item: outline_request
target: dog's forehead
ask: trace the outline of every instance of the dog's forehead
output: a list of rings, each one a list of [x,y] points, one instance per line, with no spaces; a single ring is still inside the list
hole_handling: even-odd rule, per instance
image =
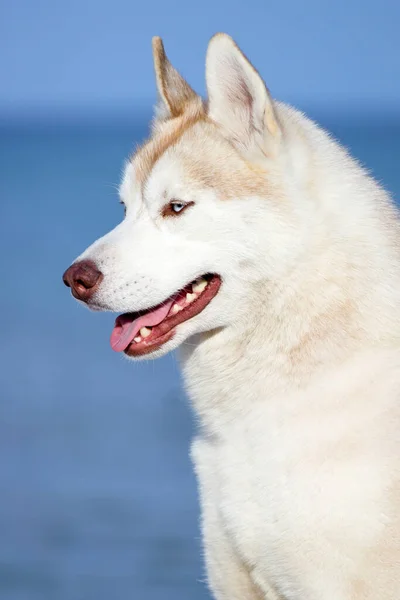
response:
[[[195,119],[187,118],[177,118],[163,124],[158,130],[143,146],[139,147],[126,164],[119,191],[123,201],[127,203],[136,200],[141,199],[145,190],[148,186],[149,180],[160,160],[167,154],[169,160],[171,156],[170,150],[174,149],[184,135],[195,123]],[[157,169],[158,173],[164,170]],[[171,176],[166,178],[171,181]]]
[[[170,194],[184,190],[182,199],[186,199],[187,191],[194,190],[211,189],[219,199],[243,198],[253,196],[266,196],[270,190],[270,184],[266,172],[247,162],[221,133],[214,124],[206,121],[193,124],[191,128],[186,130],[175,144],[169,147],[157,161],[150,172],[146,185],[146,189],[159,190],[164,189]]]
[[[176,145],[185,133],[192,128],[194,124],[200,122],[204,117],[203,112],[191,112],[189,111],[181,116],[158,124],[154,131],[152,136],[143,146],[139,148],[131,158],[131,161],[134,167],[135,177],[138,184],[143,188],[152,171],[154,166],[158,161],[168,150]]]
[[[213,162],[219,162],[211,157],[217,158],[218,154],[212,129],[204,120],[191,125],[159,156],[152,166],[145,183],[145,194],[150,200],[154,197],[161,194],[171,197],[194,188],[199,189],[211,186],[210,171]]]
[[[171,120],[162,126],[157,134],[138,150],[131,159],[126,170],[125,182],[120,188],[131,198],[135,194],[131,187],[136,187],[136,194],[148,194],[150,202],[157,198],[164,199],[185,190],[207,188],[212,188],[220,198],[226,199],[259,195],[264,195],[269,185],[266,176],[243,159],[212,122],[198,115],[193,118],[183,117]]]

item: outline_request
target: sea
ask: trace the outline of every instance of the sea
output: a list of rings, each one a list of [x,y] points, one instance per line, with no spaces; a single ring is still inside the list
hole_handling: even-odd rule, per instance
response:
[[[108,341],[115,315],[89,312],[72,299],[61,278],[64,269],[92,242],[122,220],[123,210],[118,201],[117,188],[125,159],[147,134],[148,115],[138,114],[135,118],[45,119],[0,120],[0,537],[0,600],[210,600],[205,580],[196,484],[188,452],[196,424],[183,390],[176,356],[133,364],[111,351]],[[319,119],[370,171],[396,198],[400,199],[400,119],[335,115],[334,111]]]

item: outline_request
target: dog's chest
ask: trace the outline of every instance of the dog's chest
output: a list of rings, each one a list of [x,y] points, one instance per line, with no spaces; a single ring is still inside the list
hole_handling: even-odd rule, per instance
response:
[[[236,549],[246,562],[254,565],[262,563],[272,566],[277,558],[278,548],[282,546],[282,539],[287,533],[290,489],[287,480],[288,465],[281,452],[272,446],[273,439],[257,440],[250,432],[237,433],[229,443],[212,443],[205,441],[197,441],[195,445],[194,459],[204,502],[209,502],[214,504],[219,515],[220,524]]]

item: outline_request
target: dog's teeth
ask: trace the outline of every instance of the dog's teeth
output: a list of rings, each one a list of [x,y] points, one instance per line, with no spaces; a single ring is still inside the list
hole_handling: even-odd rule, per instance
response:
[[[141,342],[142,339],[141,336],[138,336],[134,338],[134,341],[137,343]]]
[[[141,337],[144,338],[148,337],[151,333],[151,329],[146,327],[142,327],[140,330]]]
[[[199,294],[203,292],[206,287],[207,287],[208,283],[204,278],[199,278],[192,284],[192,288],[193,292]]]
[[[182,307],[180,306],[176,303],[175,303],[172,308],[172,313],[175,314],[182,310]]]
[[[191,302],[196,299],[196,294],[194,293],[187,293],[186,296],[186,301],[190,303]]]

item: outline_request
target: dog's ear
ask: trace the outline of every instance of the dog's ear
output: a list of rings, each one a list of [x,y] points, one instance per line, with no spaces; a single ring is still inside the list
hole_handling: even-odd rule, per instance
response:
[[[161,121],[180,116],[184,113],[189,103],[200,100],[198,96],[184,79],[171,64],[168,59],[165,52],[163,43],[160,37],[154,37],[152,41],[154,66],[159,100],[156,109],[155,121]]]
[[[230,36],[221,33],[215,35],[211,40],[208,47],[206,62],[206,79],[209,102],[208,109],[209,117],[221,127],[227,137],[243,152],[249,157],[260,151],[264,154],[269,154],[280,137],[280,129],[273,102],[268,90],[260,75],[237,46]]]

